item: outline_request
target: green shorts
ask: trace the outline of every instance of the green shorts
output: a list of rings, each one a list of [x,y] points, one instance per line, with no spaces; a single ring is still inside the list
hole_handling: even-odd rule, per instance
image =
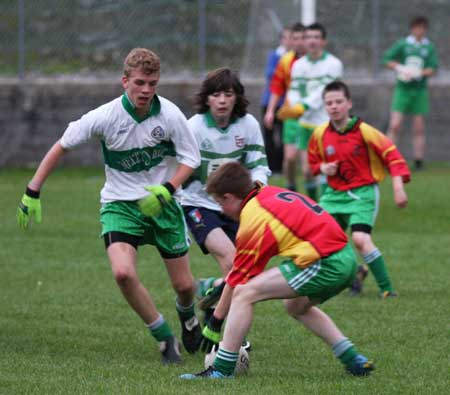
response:
[[[294,145],[297,147],[299,146],[300,130],[300,126],[297,120],[295,119],[288,119],[284,121],[283,120],[282,139],[283,144]]]
[[[305,269],[300,268],[291,260],[283,261],[278,267],[291,288],[300,296],[307,296],[311,300],[315,302],[322,303],[339,293],[350,286],[355,276],[357,269],[357,259],[349,242],[343,249],[325,258],[320,259]]]
[[[373,229],[378,213],[379,207],[379,189],[378,184],[372,184],[345,191],[336,190],[327,185],[324,192],[320,198],[319,205],[334,217],[344,230],[349,226],[357,224],[362,225],[366,225]]]
[[[415,88],[408,88],[397,85],[394,89],[391,108],[393,112],[394,111],[406,114],[418,115],[425,114],[429,112],[429,103],[428,90],[423,88],[419,89]]]
[[[299,149],[305,151],[309,148],[308,147],[309,141],[314,131],[315,127],[311,126],[307,126],[302,124],[300,124],[300,132]]]
[[[166,206],[158,217],[148,217],[142,214],[136,201],[117,201],[105,204],[100,211],[100,219],[102,226],[102,236],[107,233],[112,232],[121,232],[136,236],[141,237],[139,245],[150,244],[155,246],[162,252],[173,255],[181,255],[188,251],[190,243],[187,227],[181,207],[173,198],[170,203]]]

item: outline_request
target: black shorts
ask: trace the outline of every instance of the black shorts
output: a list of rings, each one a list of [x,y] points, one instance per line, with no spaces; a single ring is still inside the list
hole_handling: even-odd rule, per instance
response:
[[[186,221],[194,238],[204,254],[208,254],[209,253],[204,244],[207,236],[214,228],[221,228],[234,244],[239,224],[235,221],[218,211],[208,209],[200,207],[188,206],[182,206],[185,214]]]

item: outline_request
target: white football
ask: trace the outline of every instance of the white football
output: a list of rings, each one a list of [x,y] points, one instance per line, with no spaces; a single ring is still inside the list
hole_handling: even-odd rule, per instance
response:
[[[239,351],[239,355],[238,360],[236,364],[235,371],[235,375],[240,375],[245,374],[248,372],[249,366],[249,355],[247,351],[242,347],[241,347]],[[205,369],[206,369],[212,365],[216,356],[217,352],[218,351],[212,350],[211,352],[205,355],[204,363]]]

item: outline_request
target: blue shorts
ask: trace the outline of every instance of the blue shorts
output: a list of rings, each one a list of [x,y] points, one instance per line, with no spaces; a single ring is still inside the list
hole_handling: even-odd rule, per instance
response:
[[[209,252],[204,244],[207,236],[214,228],[221,228],[234,244],[239,224],[235,221],[220,212],[200,207],[188,206],[183,206],[186,221],[194,238],[204,254],[208,254]]]

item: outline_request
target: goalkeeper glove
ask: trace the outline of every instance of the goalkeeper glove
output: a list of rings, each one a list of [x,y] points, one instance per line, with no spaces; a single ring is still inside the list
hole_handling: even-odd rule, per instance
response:
[[[168,182],[161,185],[154,185],[145,187],[146,190],[150,192],[150,194],[138,202],[141,211],[145,216],[151,217],[158,216],[161,212],[164,206],[168,204],[172,200],[172,195],[175,191],[174,186]]]
[[[200,341],[200,349],[204,352],[209,353],[213,348],[217,349],[220,339],[221,328],[224,321],[216,318],[212,315],[207,325],[203,329],[202,334],[202,338]]]
[[[32,190],[27,187],[26,191],[21,200],[17,209],[17,213],[16,215],[18,224],[21,229],[28,229],[29,224],[31,219],[34,217],[36,223],[41,223],[42,220],[40,196],[40,192]]]
[[[284,103],[279,109],[276,114],[277,118],[283,121],[289,119],[296,119],[302,116],[305,110],[305,109],[304,105],[300,104],[296,104],[292,106],[288,103]]]

